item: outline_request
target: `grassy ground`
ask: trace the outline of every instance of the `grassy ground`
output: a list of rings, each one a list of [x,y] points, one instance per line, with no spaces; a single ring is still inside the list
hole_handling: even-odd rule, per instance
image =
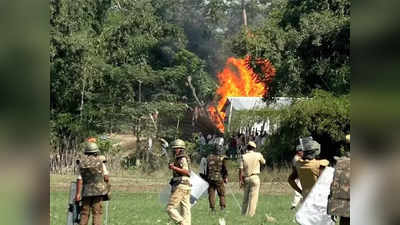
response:
[[[255,225],[274,224],[289,225],[296,224],[292,221],[294,217],[294,212],[289,209],[291,196],[287,195],[261,195],[260,197],[256,215],[252,218],[240,216],[240,211],[233,198],[231,192],[227,193],[227,207],[224,213],[217,212],[217,215],[210,215],[208,208],[208,200],[205,198],[200,199],[198,203],[192,208],[192,225],[217,225],[219,218],[225,218],[227,225]],[[163,225],[168,224],[169,219],[165,211],[165,207],[160,203],[158,194],[154,193],[139,193],[117,192],[113,194],[113,199],[109,203],[109,216],[108,225],[125,225],[132,224],[147,225],[158,224]],[[51,225],[65,225],[66,221],[66,217],[67,197],[68,193],[63,191],[52,191],[50,197],[50,213]],[[266,215],[275,218],[276,222],[268,222]],[[242,198],[241,194],[236,193],[235,196],[241,202]]]
[[[227,207],[224,214],[218,213],[215,215],[210,215],[208,207],[208,199],[204,196],[192,209],[192,225],[217,225],[219,218],[225,218],[227,225],[259,225],[270,224],[293,225],[294,212],[289,209],[292,196],[292,190],[289,186],[286,181],[290,171],[288,169],[278,170],[263,170],[260,176],[262,183],[260,190],[260,196],[256,215],[252,218],[240,216],[240,210],[232,195],[232,190],[240,204],[242,200],[242,190],[239,189],[237,179],[237,162],[231,160],[228,164],[229,176],[230,181],[226,189],[226,195]],[[130,171],[123,174],[114,174],[111,170],[111,179],[113,194],[112,199],[109,203],[109,216],[108,225],[119,225],[136,224],[140,225],[153,224],[166,225],[169,220],[164,206],[159,202],[159,193],[168,182],[171,175],[169,170],[165,169],[151,174],[145,174],[139,170]],[[50,175],[50,213],[51,225],[65,225],[66,221],[68,196],[68,189],[70,182],[77,178],[73,175]],[[266,215],[274,218],[275,222],[268,221]],[[197,171],[197,165],[193,165],[193,170]]]

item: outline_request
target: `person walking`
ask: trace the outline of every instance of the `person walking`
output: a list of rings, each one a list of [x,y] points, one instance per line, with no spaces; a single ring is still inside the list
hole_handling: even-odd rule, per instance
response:
[[[173,176],[170,182],[171,186],[171,194],[168,203],[167,208],[167,212],[170,218],[178,224],[181,225],[191,225],[191,216],[190,207],[191,209],[190,198],[191,187],[190,180],[190,162],[188,157],[185,153],[185,143],[182,139],[177,139],[170,145],[174,151],[175,158],[174,163],[169,163],[169,168],[172,172]]]
[[[93,225],[102,225],[102,219],[103,209],[102,204],[103,200],[108,200],[107,198],[109,190],[109,179],[108,172],[104,163],[105,159],[104,156],[100,156],[99,153],[100,151],[96,143],[92,142],[87,142],[84,153],[84,157],[79,160],[79,174],[77,180],[77,186],[75,198],[76,201],[82,201],[80,225],[87,225],[89,220],[90,214],[92,211],[92,221]]]
[[[222,212],[226,208],[225,197],[225,183],[227,183],[228,172],[226,166],[226,158],[222,155],[223,147],[222,145],[217,145],[213,148],[213,152],[208,156],[207,161],[207,180],[209,184],[208,192],[209,198],[209,206],[212,212],[215,212],[216,191],[218,193],[220,204],[220,208]]]
[[[258,152],[254,152],[257,146],[253,141],[249,141],[246,149],[246,153],[242,157],[240,161],[239,173],[239,177],[240,187],[244,189],[244,196],[242,208],[242,215],[251,216],[251,217],[255,215],[257,204],[259,192],[260,184],[259,173],[260,175],[260,165],[265,164],[265,160],[262,154]]]

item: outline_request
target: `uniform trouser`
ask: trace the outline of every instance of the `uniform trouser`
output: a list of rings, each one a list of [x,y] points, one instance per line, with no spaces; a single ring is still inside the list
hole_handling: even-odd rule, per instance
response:
[[[214,182],[210,181],[209,184],[208,192],[209,198],[209,204],[211,209],[215,209],[216,194],[214,193],[217,191],[219,197],[221,210],[222,209],[226,207],[225,200],[225,189],[224,182],[222,181],[218,182]]]
[[[348,217],[340,217],[340,225],[350,225],[350,218]]]
[[[103,197],[99,196],[96,196],[92,197],[83,197],[82,200],[81,216],[80,225],[87,225],[89,220],[90,214],[91,212],[93,215],[92,225],[101,225],[102,223],[102,213],[103,215],[102,203]]]
[[[297,207],[297,206],[302,199],[303,197],[299,192],[295,191],[294,192],[294,196],[293,200],[291,204],[292,207]],[[295,181],[297,185],[301,188],[301,184],[299,180],[300,179],[296,179]]]
[[[171,219],[175,221],[177,223],[184,225],[190,225],[191,223],[191,217],[190,206],[191,208],[190,199],[190,189],[183,189],[178,187],[172,192],[168,202],[167,209],[167,211]]]
[[[253,176],[246,177],[244,180],[244,196],[242,208],[242,215],[246,215],[253,216],[255,215],[257,204],[260,185],[260,180],[258,176],[259,175],[251,175]]]

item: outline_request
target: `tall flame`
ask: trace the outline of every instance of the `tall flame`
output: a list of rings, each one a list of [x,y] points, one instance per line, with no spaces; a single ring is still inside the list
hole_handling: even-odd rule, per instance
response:
[[[224,122],[226,114],[222,111],[228,97],[261,97],[267,94],[268,90],[266,86],[268,82],[259,82],[256,75],[249,65],[251,60],[250,56],[248,56],[244,59],[237,59],[232,57],[228,58],[225,66],[222,72],[218,74],[219,86],[216,92],[218,97],[218,103],[214,106],[209,106],[208,110],[214,123],[223,134],[224,131]],[[273,76],[275,75],[275,69],[268,60],[257,59],[255,60],[256,66],[260,66],[261,71],[267,80],[271,81]]]

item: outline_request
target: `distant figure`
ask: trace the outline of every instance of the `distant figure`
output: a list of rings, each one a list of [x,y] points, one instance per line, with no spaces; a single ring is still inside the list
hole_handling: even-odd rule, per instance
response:
[[[236,136],[233,136],[233,134],[230,140],[229,147],[229,152],[228,157],[231,158],[236,158],[237,150],[237,140]]]
[[[206,144],[206,140],[201,132],[199,134],[198,140],[199,148],[199,152],[202,153],[203,153],[204,149],[204,145]]]
[[[265,160],[261,153],[255,152],[256,144],[252,141],[250,141],[247,146],[247,151],[242,157],[240,161],[239,173],[239,177],[240,187],[244,189],[244,196],[242,208],[242,215],[254,216],[256,211],[257,204],[259,192],[260,182],[259,173],[260,175],[260,164],[265,164]]]
[[[302,160],[303,154],[303,149],[301,145],[297,145],[296,149],[296,153],[292,161],[292,165],[294,169],[295,168],[297,161]],[[291,204],[291,209],[295,209],[299,203],[303,198],[301,194],[299,192],[295,191],[294,192],[294,196],[293,200]],[[298,179],[295,180],[295,181],[298,186],[299,187],[301,188],[300,180]]]
[[[213,135],[209,134],[207,136],[207,144],[211,144],[212,140],[212,136]]]

